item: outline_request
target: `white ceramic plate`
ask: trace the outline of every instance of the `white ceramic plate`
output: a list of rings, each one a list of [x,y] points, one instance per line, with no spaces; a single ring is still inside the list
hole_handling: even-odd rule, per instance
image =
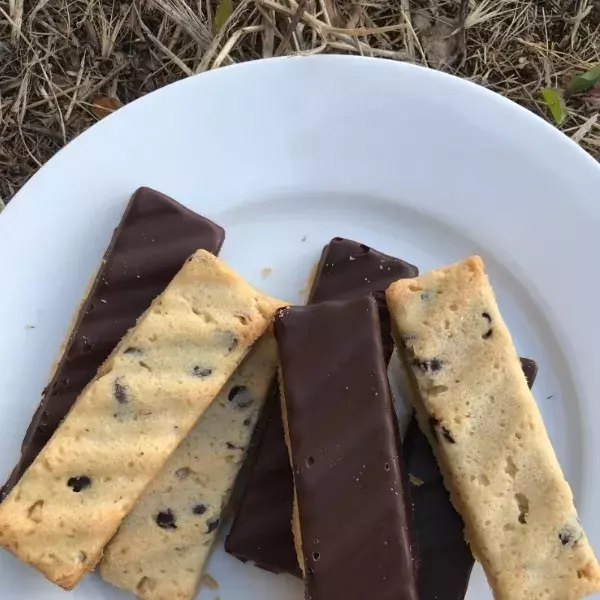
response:
[[[333,236],[348,236],[405,259],[425,270],[476,252],[483,256],[520,354],[537,359],[541,370],[534,391],[562,466],[573,488],[580,516],[595,547],[600,552],[600,479],[593,457],[600,457],[600,405],[596,388],[600,356],[597,338],[600,168],[589,156],[550,126],[523,109],[483,89],[444,74],[403,64],[348,57],[322,57],[258,62],[220,70],[175,84],[129,105],[86,132],[49,162],[21,191],[0,217],[0,475],[7,475],[17,456],[20,441],[77,304],[131,193],[142,184],[161,190],[221,224],[228,231],[222,257],[253,283],[278,296],[297,301],[323,245]],[[203,589],[200,599],[301,600],[302,584],[290,577],[272,575],[240,563],[218,548],[207,570],[219,582],[220,590]],[[69,596],[6,553],[0,553],[0,599],[116,600],[127,597],[91,575]],[[475,569],[468,595],[469,600],[492,598],[480,569]],[[260,277],[265,266],[274,269],[267,279]]]

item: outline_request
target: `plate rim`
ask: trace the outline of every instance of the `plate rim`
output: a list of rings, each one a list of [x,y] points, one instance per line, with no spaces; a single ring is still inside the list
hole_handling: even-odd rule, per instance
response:
[[[297,65],[325,65],[318,67],[334,70],[343,64],[345,69],[352,65],[374,65],[378,68],[391,68],[408,77],[429,78],[453,89],[459,89],[467,95],[478,97],[501,112],[511,113],[518,123],[527,123],[528,134],[538,136],[544,145],[553,146],[575,163],[578,170],[591,174],[600,181],[600,165],[578,145],[548,122],[519,105],[495,93],[472,82],[438,71],[415,65],[382,59],[351,56],[328,55],[307,57],[283,57],[233,65],[176,82],[132,102],[88,129],[64,147],[37,172],[21,189],[7,206],[0,217],[0,248],[2,248],[2,232],[9,228],[12,219],[18,222],[29,211],[34,210],[36,200],[35,193],[29,193],[47,178],[52,178],[52,169],[63,169],[62,163],[81,145],[126,121],[132,115],[151,103],[158,105],[161,101],[170,102],[169,96],[173,97],[191,90],[206,89],[220,85],[222,81],[237,77],[236,73],[252,74],[259,77],[262,69],[288,69],[295,70]],[[600,441],[587,431],[585,451],[587,467],[589,471],[591,457],[600,452]],[[600,205],[594,204],[592,196],[577,196],[576,201],[592,217],[600,216]],[[572,347],[570,337],[559,322],[553,330],[558,340],[566,342],[568,350]],[[593,483],[595,491],[588,494],[587,505],[593,497],[600,500],[600,483],[597,477]],[[600,518],[593,528],[600,533]],[[599,409],[589,404],[590,413]],[[593,398],[588,391],[584,397]],[[534,295],[536,301],[541,299]]]

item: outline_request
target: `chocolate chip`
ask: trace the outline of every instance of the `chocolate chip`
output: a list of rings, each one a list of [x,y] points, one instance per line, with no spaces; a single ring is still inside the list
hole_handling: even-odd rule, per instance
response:
[[[85,489],[89,488],[92,484],[92,481],[90,477],[84,475],[68,478],[67,484],[74,492],[78,493]]]
[[[204,504],[199,504],[195,505],[192,510],[193,514],[197,515],[201,515],[205,513],[207,510],[207,506]]]
[[[229,442],[226,442],[226,447],[230,450],[243,450],[243,448],[239,446],[233,444]]]
[[[177,528],[175,516],[172,510],[170,508],[163,511],[159,511],[156,516],[155,520],[158,526],[164,529],[173,529]]]
[[[219,518],[212,518],[208,520],[207,521],[207,533],[210,533],[214,531],[218,526],[220,521]]]
[[[253,404],[254,400],[251,396],[246,386],[233,386],[229,392],[228,396],[228,400],[234,404],[236,408],[242,410],[247,408]]]
[[[243,421],[243,425],[247,427],[251,425],[251,420],[248,418],[247,418]]]
[[[565,526],[559,531],[558,536],[563,546],[566,545],[573,545],[577,543],[581,537],[581,532],[572,527],[573,526]]]
[[[237,336],[232,332],[228,331],[226,332],[222,332],[218,334],[219,342],[227,347],[227,352],[230,353],[238,347],[238,341]]]
[[[435,417],[429,417],[429,431],[431,431],[431,435],[436,439],[437,439],[437,428],[440,423]]]
[[[445,439],[450,443],[455,444],[456,442],[455,440],[447,428],[442,426],[442,433]]]
[[[453,437],[450,432],[446,427],[442,425],[440,421],[434,417],[430,417],[429,421],[429,425],[433,435],[439,440],[440,433],[446,441],[455,445],[456,441]]]
[[[132,347],[129,347],[124,350],[124,354],[130,354],[139,355],[143,354],[143,352],[139,347],[135,347],[131,346]]]
[[[125,385],[124,387],[117,379],[114,383],[114,395],[118,403],[123,404],[127,403],[128,401]]]
[[[491,316],[487,312],[483,312],[482,315],[483,318],[486,319],[489,326],[488,329],[482,336],[483,339],[487,339],[491,337],[493,332],[493,327],[491,326],[492,320]]]
[[[192,374],[197,377],[201,378],[205,378],[210,376],[212,374],[213,370],[210,368],[198,366],[194,366]]]
[[[417,368],[423,372],[428,373],[433,373],[442,369],[443,363],[440,359],[435,358],[431,359],[421,359],[415,358],[413,361],[413,365]]]

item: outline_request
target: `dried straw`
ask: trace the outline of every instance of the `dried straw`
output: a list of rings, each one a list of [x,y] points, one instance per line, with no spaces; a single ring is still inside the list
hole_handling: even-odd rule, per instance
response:
[[[496,91],[546,117],[546,108],[540,100],[540,88],[566,85],[573,73],[586,70],[600,62],[600,5],[592,0],[232,0],[233,10],[221,28],[215,26],[216,0],[0,0],[0,209],[44,162],[67,142],[114,109],[178,79],[229,64],[271,56],[336,52],[381,57],[414,62],[460,75]],[[570,115],[562,130],[595,156],[600,156],[600,95],[588,95],[570,100]]]

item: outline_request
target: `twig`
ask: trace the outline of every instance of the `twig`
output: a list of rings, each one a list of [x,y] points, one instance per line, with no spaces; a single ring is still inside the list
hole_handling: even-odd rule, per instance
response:
[[[138,9],[135,5],[135,11],[138,17],[138,22],[144,33],[149,38],[174,64],[178,66],[185,75],[189,76],[193,75],[193,71],[166,46],[156,37],[152,33],[143,21]]]
[[[9,11],[12,28],[12,33],[11,35],[13,43],[17,43],[22,34],[23,8],[24,0],[9,0]]]
[[[275,52],[274,56],[282,56],[289,46],[291,38],[304,14],[308,0],[300,0],[296,9],[291,19],[288,27],[281,42]]]
[[[580,143],[591,131],[596,123],[598,119],[598,113],[595,113],[585,121],[571,137],[571,139],[577,143]]]
[[[65,114],[65,120],[67,123],[71,115],[73,109],[77,100],[77,96],[83,75],[85,61],[86,55],[86,51],[84,51],[81,61],[79,70],[77,75],[76,84],[76,88],[71,99],[67,110]]]
[[[456,61],[463,60],[466,54],[466,25],[469,7],[469,0],[461,0],[458,22],[457,45]]]

